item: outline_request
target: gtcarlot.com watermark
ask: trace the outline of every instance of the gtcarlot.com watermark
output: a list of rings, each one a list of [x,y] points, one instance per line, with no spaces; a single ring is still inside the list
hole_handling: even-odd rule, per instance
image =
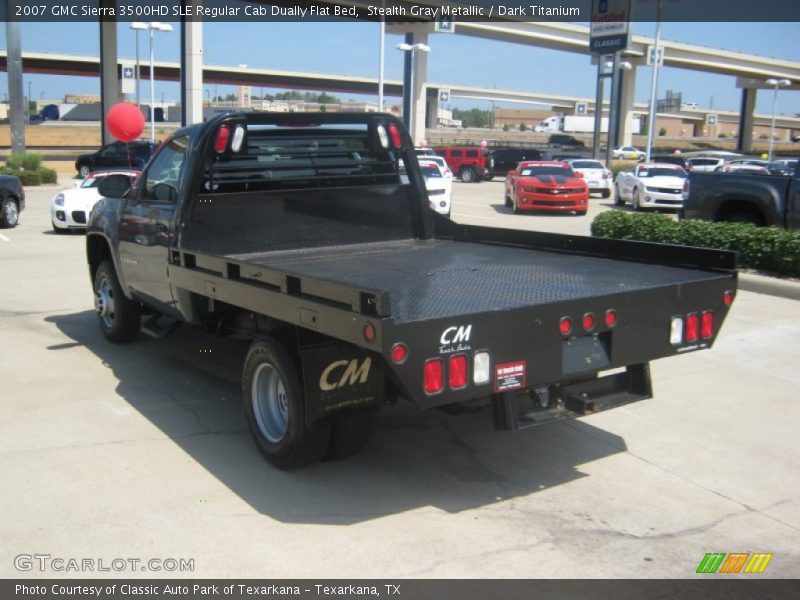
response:
[[[49,554],[19,554],[14,559],[14,566],[19,571],[60,572],[194,572],[194,559],[176,558],[151,558],[147,559],[137,558],[82,558],[53,556]]]

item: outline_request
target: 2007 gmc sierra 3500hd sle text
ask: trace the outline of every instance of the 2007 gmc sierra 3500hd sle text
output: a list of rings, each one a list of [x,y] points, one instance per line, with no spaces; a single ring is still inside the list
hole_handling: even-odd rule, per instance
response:
[[[282,470],[357,453],[366,441],[375,411],[404,397],[425,409],[466,402],[491,404],[495,428],[512,430],[614,407],[651,397],[649,360],[711,347],[733,300],[737,278],[733,253],[624,241],[460,225],[431,210],[411,139],[401,123],[385,114],[232,114],[176,131],[156,152],[131,190],[128,178],[107,177],[88,225],[87,254],[101,332],[112,342],[132,342],[143,328],[160,336],[182,321],[252,341],[243,369],[243,405],[253,437],[268,461]]]

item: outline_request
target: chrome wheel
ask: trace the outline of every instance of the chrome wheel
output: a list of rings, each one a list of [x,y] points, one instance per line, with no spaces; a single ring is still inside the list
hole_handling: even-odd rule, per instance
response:
[[[89,175],[90,171],[90,170],[89,166],[85,165],[81,165],[79,169],[79,176],[83,179],[84,179]]]
[[[262,363],[257,368],[253,376],[251,399],[254,415],[259,429],[263,436],[271,443],[277,443],[285,436],[288,428],[288,413],[289,415],[287,392],[281,375],[273,365],[268,363]]]
[[[19,215],[17,205],[13,200],[6,200],[4,208],[4,220],[8,227],[13,227],[17,225]]]
[[[114,323],[115,311],[113,288],[108,278],[104,277],[99,283],[95,292],[95,309],[97,314],[100,319],[103,326],[107,329],[111,329]]]

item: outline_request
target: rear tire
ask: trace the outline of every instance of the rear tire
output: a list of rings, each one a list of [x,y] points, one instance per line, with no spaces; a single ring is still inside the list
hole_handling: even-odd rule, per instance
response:
[[[472,167],[466,167],[461,170],[460,176],[463,183],[474,183],[477,179],[477,175]]]
[[[94,282],[95,300],[95,308],[102,333],[110,341],[114,343],[123,343],[135,340],[138,336],[141,327],[140,308],[138,304],[125,297],[119,282],[113,264],[108,260],[101,262],[95,274]]]
[[[371,430],[373,418],[373,414],[369,412],[344,416],[332,423],[330,439],[322,460],[330,461],[348,458],[360,452],[368,440]]]
[[[587,214],[587,210],[584,210],[580,211],[576,211],[575,215],[576,214],[578,216],[584,216]]]
[[[602,197],[603,199],[607,199],[610,197],[611,193],[611,191],[609,190],[605,190],[603,191],[602,192]]]
[[[249,428],[260,451],[273,466],[283,470],[295,469],[318,462],[326,453],[331,437],[331,423],[319,423],[312,429],[307,426],[304,394],[302,388],[297,361],[292,359],[281,344],[275,338],[267,337],[254,341],[251,345],[244,363],[242,388],[244,406]]]
[[[19,223],[19,211],[16,199],[8,197],[2,201],[2,205],[0,205],[0,228],[13,228]]]

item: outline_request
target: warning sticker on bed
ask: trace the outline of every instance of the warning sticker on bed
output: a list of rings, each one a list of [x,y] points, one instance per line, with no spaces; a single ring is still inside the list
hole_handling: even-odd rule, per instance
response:
[[[517,389],[525,387],[525,382],[526,364],[524,360],[516,362],[501,364],[495,366],[495,391],[499,392]]]

